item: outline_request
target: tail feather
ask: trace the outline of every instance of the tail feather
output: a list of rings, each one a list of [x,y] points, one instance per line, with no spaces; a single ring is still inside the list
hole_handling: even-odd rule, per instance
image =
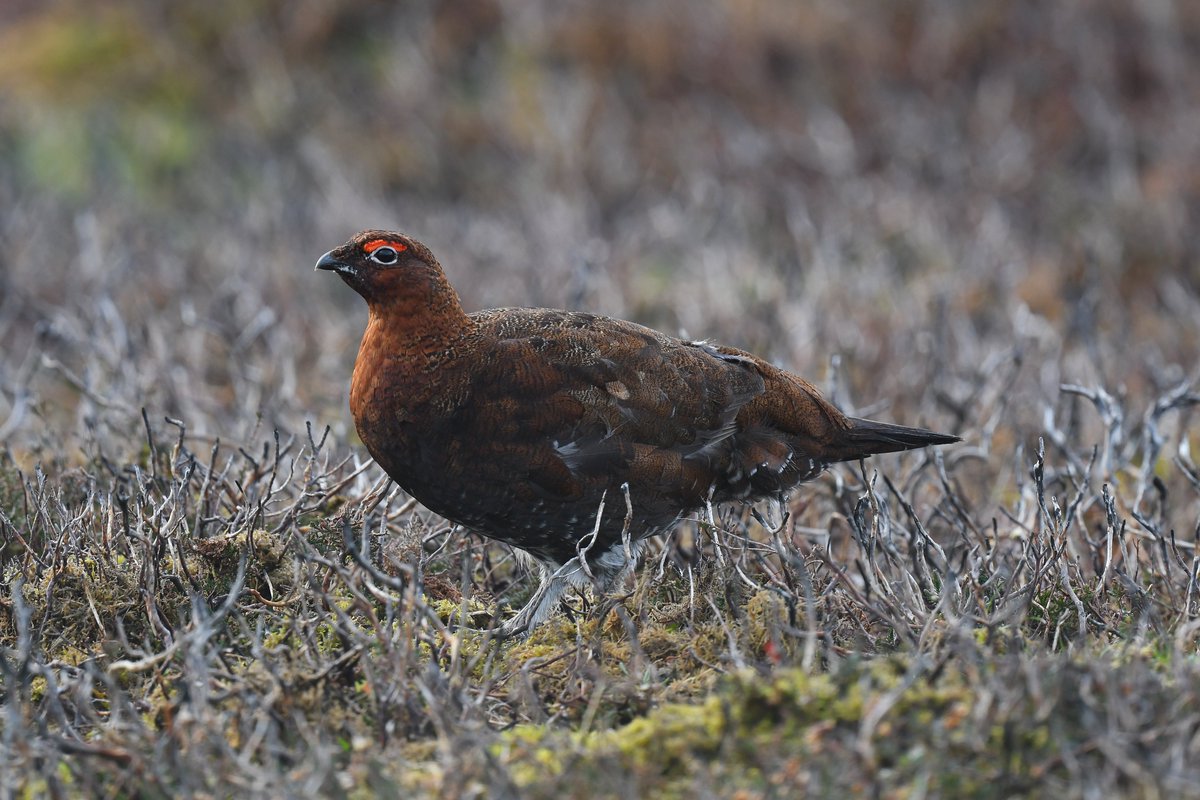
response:
[[[935,432],[920,428],[910,427],[851,417],[849,420],[853,426],[841,437],[841,446],[838,450],[836,461],[850,461],[872,455],[915,449],[931,445],[949,444],[960,441],[959,437]]]

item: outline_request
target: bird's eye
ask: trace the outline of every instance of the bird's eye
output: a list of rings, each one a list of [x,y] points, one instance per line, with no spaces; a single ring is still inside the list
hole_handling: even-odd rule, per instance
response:
[[[371,251],[369,255],[370,259],[381,265],[390,265],[395,264],[398,259],[398,253],[394,248],[387,246],[380,246]]]

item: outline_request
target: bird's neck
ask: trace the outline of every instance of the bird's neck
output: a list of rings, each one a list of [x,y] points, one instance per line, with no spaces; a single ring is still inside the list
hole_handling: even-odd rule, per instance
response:
[[[369,319],[363,342],[364,347],[370,344],[379,357],[388,360],[438,361],[445,351],[473,329],[474,323],[463,309],[457,294],[439,270],[425,275],[397,277],[393,286],[379,286],[373,297],[368,297]]]
[[[374,337],[387,344],[391,355],[434,353],[461,336],[473,324],[458,300],[458,296],[449,284],[439,285],[426,285],[405,286],[403,293],[392,294],[384,302],[367,302],[370,310],[365,337]]]
[[[478,325],[463,310],[456,294],[445,280],[435,280],[428,281],[408,281],[401,291],[389,292],[386,302],[369,302],[369,320],[361,342],[352,378],[351,405],[360,428],[378,418],[391,418],[394,422],[408,410],[429,401],[445,388],[433,377],[466,348]]]

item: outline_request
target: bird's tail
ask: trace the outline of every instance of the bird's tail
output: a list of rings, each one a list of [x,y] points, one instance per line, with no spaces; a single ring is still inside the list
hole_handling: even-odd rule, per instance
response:
[[[842,445],[834,461],[851,461],[871,455],[915,449],[931,445],[949,444],[960,441],[960,437],[938,433],[924,429],[904,426],[851,417],[849,420],[852,426],[841,438]]]

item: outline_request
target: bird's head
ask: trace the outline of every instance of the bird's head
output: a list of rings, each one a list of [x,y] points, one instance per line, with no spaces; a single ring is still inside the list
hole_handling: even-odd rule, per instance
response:
[[[380,230],[367,230],[357,234],[343,245],[324,254],[316,263],[316,269],[334,271],[348,285],[364,297],[373,309],[386,307],[392,304],[430,300],[448,290],[452,293],[437,260],[426,246],[403,234]]]

